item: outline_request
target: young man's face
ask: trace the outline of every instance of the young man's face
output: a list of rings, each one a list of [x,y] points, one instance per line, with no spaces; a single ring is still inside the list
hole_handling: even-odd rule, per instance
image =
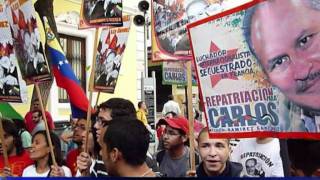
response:
[[[252,18],[251,33],[252,45],[271,83],[276,86],[290,99],[300,105],[316,110],[320,110],[320,22],[320,10],[314,10],[307,6],[309,1],[297,0],[275,0],[264,2],[256,11]]]
[[[38,123],[40,122],[41,118],[40,114],[38,113],[40,112],[33,112],[32,115],[32,119],[33,123],[37,124]]]
[[[100,108],[97,118],[97,120],[94,126],[96,129],[97,139],[99,144],[101,145],[102,139],[100,141],[100,137],[103,138],[102,134],[103,134],[106,129],[108,122],[112,120],[111,113],[111,109],[106,109]]]
[[[116,169],[115,162],[117,158],[115,156],[114,152],[112,152],[108,151],[107,145],[102,139],[101,145],[101,149],[100,154],[101,156],[107,171],[110,176],[116,176]],[[102,135],[101,137],[103,137],[106,132],[106,130],[105,130]]]
[[[77,120],[77,121],[74,127],[73,140],[73,141],[77,143],[81,143],[82,141],[82,133],[86,131],[86,119],[81,119]]]
[[[183,145],[186,140],[185,135],[181,135],[179,131],[178,130],[173,128],[168,125],[167,125],[163,135],[163,140],[164,148],[168,150],[173,149],[182,145]]]
[[[199,137],[199,150],[200,156],[202,160],[204,169],[206,173],[210,176],[214,176],[218,175],[222,173],[226,166],[226,163],[229,157],[230,151],[229,145],[227,139],[209,139],[209,137],[208,133],[201,133]]]
[[[37,100],[36,99],[33,103],[33,108],[31,109],[36,110],[40,110],[40,102]]]

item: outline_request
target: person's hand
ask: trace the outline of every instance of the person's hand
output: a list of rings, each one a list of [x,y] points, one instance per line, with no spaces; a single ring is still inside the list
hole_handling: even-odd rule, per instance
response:
[[[63,168],[59,166],[55,166],[53,165],[52,164],[51,169],[50,177],[64,177],[65,175]]]
[[[5,177],[9,177],[12,176],[11,168],[6,166],[6,167],[3,168],[3,174]]]
[[[81,152],[79,156],[77,158],[77,166],[79,170],[83,176],[85,175],[89,175],[90,167],[92,163],[91,158],[89,154],[85,152]]]
[[[189,170],[186,172],[186,176],[189,177],[196,177],[196,171],[194,170]]]

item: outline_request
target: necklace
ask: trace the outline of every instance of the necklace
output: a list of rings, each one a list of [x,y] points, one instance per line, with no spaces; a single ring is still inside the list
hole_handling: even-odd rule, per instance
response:
[[[141,177],[145,177],[146,175],[152,171],[152,169],[150,167],[148,170],[141,175]]]

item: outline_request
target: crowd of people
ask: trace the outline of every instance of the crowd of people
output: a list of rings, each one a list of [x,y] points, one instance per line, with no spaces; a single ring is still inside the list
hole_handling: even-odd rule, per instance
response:
[[[0,153],[0,168],[1,176],[46,177],[78,177],[82,176],[99,177],[109,176],[132,177],[184,177],[191,176],[195,177],[218,176],[243,177],[285,177],[284,165],[288,160],[283,161],[280,153],[281,147],[277,138],[259,138],[241,139],[237,146],[233,148],[230,145],[230,139],[209,138],[208,127],[203,127],[196,133],[195,140],[197,145],[195,151],[191,151],[189,144],[190,132],[188,120],[181,115],[172,97],[170,95],[169,102],[164,108],[164,117],[157,122],[157,134],[160,141],[158,151],[153,155],[148,151],[150,142],[150,131],[145,117],[147,113],[144,102],[139,102],[138,112],[131,101],[121,98],[112,98],[100,104],[97,109],[97,113],[92,115],[90,127],[86,131],[86,116],[72,121],[72,128],[58,136],[54,130],[54,126],[49,126],[52,149],[44,125],[38,125],[44,123],[41,112],[38,108],[38,99],[34,100],[31,112],[27,114],[25,120],[28,126],[24,126],[23,120],[1,119],[4,131],[4,140],[1,144]],[[320,141],[302,140],[288,140],[288,155],[291,161],[290,176],[318,176],[320,171],[320,156],[316,151],[320,145]],[[190,151],[195,153],[196,170],[191,170]],[[61,145],[66,143],[74,144],[62,152]],[[8,156],[8,164],[4,163],[4,148]],[[52,124],[52,117],[47,115],[48,123]],[[88,131],[88,142],[86,142],[86,135]],[[175,108],[168,108],[171,103]],[[29,114],[33,115],[30,122]]]

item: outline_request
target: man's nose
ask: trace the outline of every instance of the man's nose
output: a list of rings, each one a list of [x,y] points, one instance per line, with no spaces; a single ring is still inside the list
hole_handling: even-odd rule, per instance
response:
[[[217,154],[217,152],[215,147],[211,146],[209,151],[209,155],[212,156],[216,156]]]
[[[299,59],[301,60],[292,61],[293,65],[291,70],[294,72],[294,79],[297,80],[306,80],[308,77],[312,68],[313,64],[313,63],[308,61],[304,59]]]

